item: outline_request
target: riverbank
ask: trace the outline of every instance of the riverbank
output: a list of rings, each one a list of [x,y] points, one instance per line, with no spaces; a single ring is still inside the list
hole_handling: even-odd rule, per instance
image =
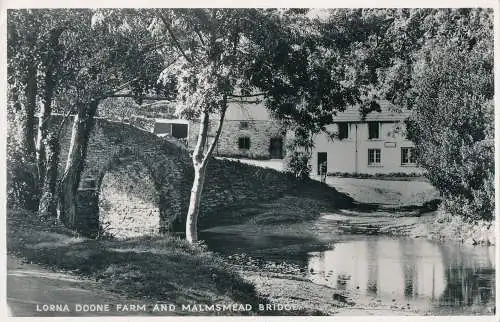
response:
[[[135,301],[183,304],[218,304],[239,303],[252,304],[255,308],[260,303],[265,303],[252,284],[244,279],[218,256],[208,251],[203,247],[193,247],[179,238],[166,236],[133,238],[118,241],[108,240],[93,240],[72,235],[71,231],[59,224],[42,221],[32,213],[10,210],[7,216],[7,247],[9,255],[54,271],[70,274],[77,278],[83,278],[97,282],[98,287]],[[242,314],[255,314],[255,312],[245,312]]]
[[[409,236],[414,237],[421,237],[438,241],[456,241],[468,245],[476,246],[477,245],[492,246],[496,245],[495,222],[480,221],[476,222],[468,222],[458,216],[454,216],[439,208],[430,216],[413,227],[413,229],[409,232]]]

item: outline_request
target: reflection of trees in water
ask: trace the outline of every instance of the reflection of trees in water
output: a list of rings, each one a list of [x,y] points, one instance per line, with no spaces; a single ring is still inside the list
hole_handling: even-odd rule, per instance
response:
[[[494,302],[494,283],[495,271],[490,257],[489,250],[478,248],[473,250],[474,253],[464,253],[461,248],[454,251],[448,247],[439,247],[446,265],[445,276],[448,284],[439,300],[442,305],[456,306],[457,305],[464,306],[483,305]],[[481,261],[475,260],[474,256],[480,257]]]
[[[466,306],[486,304],[494,301],[494,281],[493,283],[494,270],[490,268],[475,268],[449,267],[445,272],[448,283],[447,287],[440,298],[440,302],[445,305],[459,305]]]
[[[405,298],[414,298],[418,291],[417,286],[418,285],[416,280],[417,276],[416,271],[416,263],[415,256],[408,256],[407,260],[403,261],[404,286],[404,294]],[[401,257],[404,258],[409,254],[413,253],[414,245],[413,241],[409,241],[407,242],[402,242],[400,245]]]
[[[383,238],[350,241],[337,244],[335,248],[310,258],[309,263],[309,268],[314,268],[315,274],[313,280],[318,283],[331,285],[339,289],[355,288],[372,296],[382,298],[386,297],[402,299],[431,301],[442,308],[448,306],[456,308],[475,305],[484,307],[491,304],[494,300],[494,291],[493,287],[494,271],[493,257],[489,249],[465,249],[455,244],[438,244],[424,240],[404,239],[394,240]]]
[[[368,274],[367,293],[371,294],[376,295],[378,290],[378,261],[377,263],[378,257],[378,246],[376,242],[368,242],[367,245]]]

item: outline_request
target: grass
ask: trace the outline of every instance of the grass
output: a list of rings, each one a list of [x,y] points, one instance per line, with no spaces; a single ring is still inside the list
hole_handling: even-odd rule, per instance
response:
[[[404,181],[423,180],[427,180],[423,174],[417,173],[394,172],[390,173],[381,173],[373,174],[361,173],[339,172],[331,172],[326,174],[329,176],[337,177],[354,178],[365,179],[367,178],[383,180],[399,180]]]
[[[310,222],[318,218],[322,212],[346,208],[351,208],[355,205],[353,199],[348,196],[325,184],[312,180],[307,180],[303,182],[293,179],[295,184],[293,185],[279,197],[271,200],[247,203],[247,204],[240,203],[220,209],[216,212],[208,213],[201,216],[199,225],[201,229],[205,229],[215,226],[240,225],[254,225],[260,229],[265,226],[286,225]]]
[[[221,258],[199,246],[193,247],[183,240],[170,236],[133,238],[119,241],[107,240],[95,240],[74,236],[71,231],[56,223],[41,222],[33,213],[22,211],[8,211],[7,243],[8,253],[45,267],[69,272],[85,277],[97,280],[107,289],[134,299],[162,301],[179,304],[187,304],[248,303],[255,307],[257,303],[266,303],[259,296],[253,285],[245,281],[231,268],[223,262]]]

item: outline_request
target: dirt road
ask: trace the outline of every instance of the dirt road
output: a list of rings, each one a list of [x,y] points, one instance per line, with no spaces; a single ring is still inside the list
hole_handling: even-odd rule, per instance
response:
[[[92,280],[84,279],[68,274],[54,272],[37,265],[23,263],[15,257],[7,256],[7,302],[11,316],[19,317],[36,316],[108,316],[131,315],[144,315],[148,312],[117,312],[116,305],[121,304],[126,305],[134,302],[115,293],[105,292],[100,285]],[[88,310],[92,309],[90,304],[100,304],[103,309],[105,304],[109,304],[109,311],[91,312],[85,310],[84,304],[89,305]]]

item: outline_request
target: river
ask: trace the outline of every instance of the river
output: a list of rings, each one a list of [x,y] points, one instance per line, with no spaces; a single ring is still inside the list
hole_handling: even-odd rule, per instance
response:
[[[292,263],[302,267],[303,276],[312,283],[327,286],[338,291],[347,292],[356,304],[372,305],[376,303],[385,303],[390,306],[396,306],[400,309],[417,308],[418,312],[435,315],[491,314],[495,303],[495,248],[484,246],[468,246],[455,242],[436,242],[423,239],[377,235],[342,233],[334,229],[335,221],[325,221],[323,217],[319,237],[328,247],[303,246],[309,241],[299,238],[279,236],[270,234],[257,236],[243,232],[237,233],[207,232],[201,234],[210,249],[226,256],[243,252],[253,258],[280,263]]]

